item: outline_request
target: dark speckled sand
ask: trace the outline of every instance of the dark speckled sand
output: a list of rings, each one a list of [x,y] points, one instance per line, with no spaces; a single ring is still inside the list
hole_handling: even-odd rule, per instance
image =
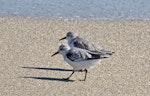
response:
[[[136,20],[114,20],[110,21],[104,20],[97,21],[91,20],[62,20],[33,18],[7,17],[1,18],[0,19],[0,86],[0,96],[149,96],[150,92],[150,21]],[[80,72],[75,74],[71,79],[76,81],[65,81],[61,79],[68,76],[71,72],[72,67],[67,64],[63,59],[61,55],[58,55],[52,58],[50,57],[57,49],[59,45],[67,42],[65,41],[59,42],[59,39],[65,36],[67,31],[72,31],[90,39],[95,42],[99,45],[108,50],[115,51],[115,54],[109,58],[104,60],[98,65],[94,68],[90,69],[85,82],[77,81],[85,76]]]

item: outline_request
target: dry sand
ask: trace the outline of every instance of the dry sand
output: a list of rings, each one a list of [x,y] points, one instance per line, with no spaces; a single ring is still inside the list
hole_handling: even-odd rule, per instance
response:
[[[150,21],[136,20],[114,20],[110,21],[104,20],[99,21],[93,20],[61,20],[45,19],[35,18],[5,17],[1,17],[0,20],[0,86],[0,96],[149,96],[150,94]],[[78,81],[78,79],[84,78],[84,74],[80,72],[75,74],[70,80],[75,80],[74,82],[70,81],[65,81],[61,79],[68,76],[71,72],[72,67],[67,64],[63,59],[61,55],[57,55],[52,58],[50,57],[57,49],[59,45],[67,42],[65,41],[59,42],[58,39],[65,36],[67,31],[72,31],[88,38],[100,45],[104,48],[116,52],[114,55],[109,58],[104,60],[98,65],[94,68],[89,70],[86,82]]]

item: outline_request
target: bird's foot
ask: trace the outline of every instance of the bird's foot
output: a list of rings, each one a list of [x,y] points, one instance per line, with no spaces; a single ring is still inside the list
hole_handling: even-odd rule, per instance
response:
[[[79,81],[85,81],[85,79],[79,79]]]
[[[63,78],[63,80],[69,80],[69,78]]]

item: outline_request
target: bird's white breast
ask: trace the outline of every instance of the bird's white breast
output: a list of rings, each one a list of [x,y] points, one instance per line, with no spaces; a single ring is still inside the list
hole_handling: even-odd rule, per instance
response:
[[[64,58],[67,63],[72,66],[74,70],[79,70],[92,67],[93,66],[99,63],[100,63],[100,59],[90,60],[86,60],[77,62],[69,60],[66,56],[66,58]]]

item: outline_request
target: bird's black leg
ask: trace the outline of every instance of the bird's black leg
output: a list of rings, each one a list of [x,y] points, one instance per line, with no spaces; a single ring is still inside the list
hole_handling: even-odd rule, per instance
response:
[[[85,70],[85,77],[83,81],[87,80],[86,79],[87,73],[88,72],[86,68]]]
[[[75,71],[73,69],[73,72],[68,76],[70,77],[65,78],[65,80],[69,80],[69,78],[73,75]]]
[[[85,76],[83,80],[79,80],[81,81],[85,81],[86,80],[87,72],[88,72],[86,68],[84,71],[85,71]]]

